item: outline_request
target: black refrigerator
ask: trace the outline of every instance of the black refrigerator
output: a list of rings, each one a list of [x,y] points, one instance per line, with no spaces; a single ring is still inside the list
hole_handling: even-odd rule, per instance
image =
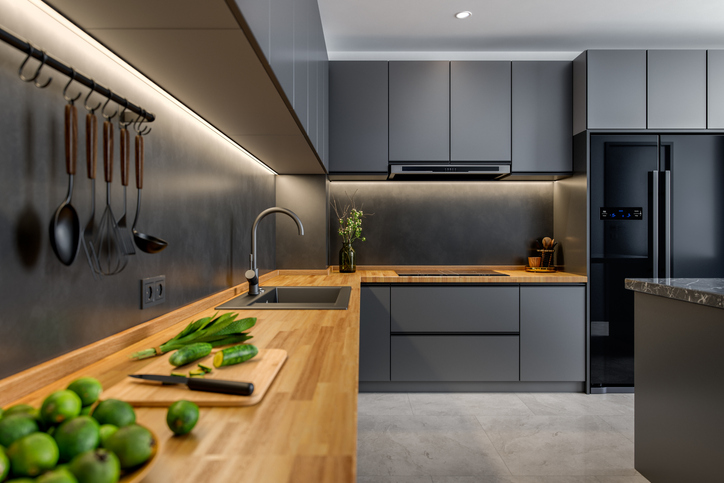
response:
[[[590,214],[589,288],[590,292],[590,381],[592,393],[619,392],[632,392],[634,387],[634,293],[624,288],[624,278],[701,278],[724,277],[724,135],[697,134],[601,135],[592,134],[590,138]]]

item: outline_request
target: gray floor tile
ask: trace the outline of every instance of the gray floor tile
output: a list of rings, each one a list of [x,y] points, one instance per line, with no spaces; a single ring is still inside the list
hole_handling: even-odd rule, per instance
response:
[[[598,483],[649,483],[649,480],[644,477],[640,474],[637,474],[632,476],[597,476]]]
[[[377,475],[373,476],[358,476],[357,483],[433,483],[432,477],[428,475],[420,476],[390,476]]]
[[[378,416],[397,415],[401,415],[412,416],[413,414],[407,393],[360,393],[358,396],[358,414],[366,414]]]
[[[518,396],[535,415],[633,415],[634,401],[632,394],[612,394],[590,395],[579,393],[575,394],[567,393],[522,393]]]
[[[477,417],[512,474],[519,476],[573,475],[586,476],[609,475],[636,475],[633,465],[633,443],[597,416],[582,416],[571,415],[563,416],[495,417],[489,418]]]
[[[409,393],[409,399],[414,415],[419,416],[474,415],[501,416],[525,416],[533,414],[515,393]]]
[[[631,415],[619,416],[598,416],[602,419],[616,430],[623,434],[626,438],[633,442],[634,442],[634,416],[632,413]]]
[[[358,474],[362,476],[383,475],[407,476],[430,475],[434,476],[457,475],[463,476],[486,475],[510,475],[510,473],[475,417],[470,416],[422,417],[396,416],[373,416],[360,414],[358,418]]]
[[[466,477],[448,476],[446,477],[433,477],[433,483],[599,483],[595,476],[486,476]]]

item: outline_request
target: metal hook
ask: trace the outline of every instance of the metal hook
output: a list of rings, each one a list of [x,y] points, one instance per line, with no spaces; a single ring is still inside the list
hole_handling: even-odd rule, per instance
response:
[[[74,98],[69,98],[67,95],[67,90],[68,88],[75,79],[76,75],[76,71],[71,66],[71,74],[70,79],[66,85],[63,90],[63,96],[65,100],[72,104],[77,100],[79,99],[82,94],[80,91]]]
[[[40,72],[42,68],[45,64],[48,57],[44,50],[42,53],[42,59],[40,64],[32,77],[30,78],[25,77],[22,73],[25,66],[29,59],[33,56],[34,48],[32,45],[29,45],[29,50],[26,58],[21,65],[18,71],[18,74],[21,80],[25,82],[34,82],[34,85],[39,88],[44,88],[48,86],[52,81],[52,77],[50,77],[45,84],[41,85],[36,80],[39,76]]]
[[[118,106],[114,114],[110,116],[105,114],[105,111],[106,107],[111,100],[113,94],[111,90],[109,88],[109,95],[107,100],[103,105],[102,111],[101,113],[104,118],[109,121],[114,118],[118,114],[119,110]]]
[[[85,109],[93,113],[101,106],[101,102],[99,102],[96,106],[92,108],[88,106],[88,102],[89,98],[94,91],[96,87],[96,82],[92,79],[91,78],[92,85],[91,89],[84,100],[84,105]]]
[[[119,124],[121,128],[126,129],[130,124],[134,122],[134,120],[129,121],[125,122],[123,120],[128,107],[129,102],[128,100],[124,98],[124,104],[123,111],[121,111],[119,118]]]
[[[138,135],[143,136],[149,134],[153,128],[147,127],[142,130],[141,129],[142,124],[146,121],[146,112],[143,108],[142,112],[134,122],[134,128]]]

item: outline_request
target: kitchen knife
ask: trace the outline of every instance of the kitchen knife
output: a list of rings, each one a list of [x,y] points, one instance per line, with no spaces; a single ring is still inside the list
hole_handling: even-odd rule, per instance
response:
[[[186,384],[190,390],[221,393],[249,396],[254,392],[254,387],[253,383],[224,380],[196,378],[190,378],[179,376],[170,376],[146,374],[139,375],[130,375],[128,376],[145,380],[158,381],[169,384]]]

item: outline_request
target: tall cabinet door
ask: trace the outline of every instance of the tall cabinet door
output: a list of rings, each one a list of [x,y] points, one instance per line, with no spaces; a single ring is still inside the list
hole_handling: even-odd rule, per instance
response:
[[[418,161],[446,162],[450,160],[449,114],[450,107],[449,98],[450,87],[449,62],[437,61],[400,61],[389,63],[389,161]]]
[[[707,113],[707,67],[706,50],[649,50],[648,55],[648,129],[705,129]]]
[[[330,63],[329,80],[330,153],[329,172],[334,173],[387,173],[388,167],[388,63],[383,61],[340,61]]]
[[[530,61],[532,62],[513,62],[512,67],[512,172],[572,172],[572,63],[566,62]]]
[[[511,62],[503,61],[456,61],[450,63],[450,157],[451,161],[509,161],[511,157]]]
[[[587,129],[646,129],[646,50],[589,50],[587,54]]]
[[[724,50],[708,50],[707,75],[707,86],[708,90],[707,95],[707,100],[708,104],[707,109],[708,116],[707,125],[707,129],[724,129]]]

